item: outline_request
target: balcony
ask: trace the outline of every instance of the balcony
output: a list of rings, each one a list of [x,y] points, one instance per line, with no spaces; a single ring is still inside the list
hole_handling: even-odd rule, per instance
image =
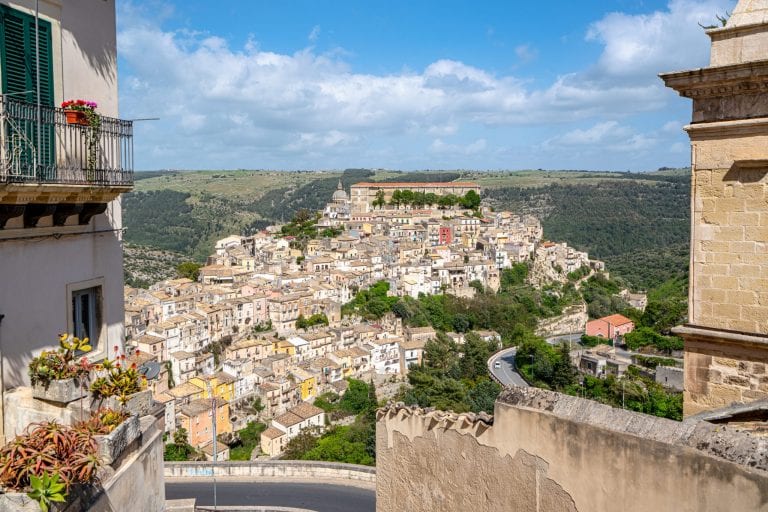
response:
[[[132,122],[100,116],[100,127],[68,123],[63,108],[41,107],[39,111],[35,104],[0,96],[0,205],[46,204],[67,203],[71,204],[106,203],[133,187],[133,143]]]

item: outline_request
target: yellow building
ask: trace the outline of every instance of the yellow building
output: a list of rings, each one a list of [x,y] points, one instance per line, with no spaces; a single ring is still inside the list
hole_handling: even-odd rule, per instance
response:
[[[219,398],[228,402],[234,399],[235,393],[235,378],[224,372],[218,372],[210,376],[194,377],[189,380],[189,383],[201,389],[202,398],[211,398],[211,392],[214,397]]]
[[[298,388],[300,389],[301,395],[301,399],[304,401],[317,396],[317,382],[315,376],[300,368],[296,368],[291,370],[290,371],[290,375],[294,378]]]
[[[347,378],[354,377],[353,373],[354,371],[352,358],[352,354],[349,350],[341,349],[343,350],[338,350],[330,354],[329,355],[332,360],[341,365],[343,378]]]
[[[285,340],[281,340],[275,339],[272,345],[272,352],[275,354],[285,354],[289,356],[296,356],[296,349],[295,345]]]

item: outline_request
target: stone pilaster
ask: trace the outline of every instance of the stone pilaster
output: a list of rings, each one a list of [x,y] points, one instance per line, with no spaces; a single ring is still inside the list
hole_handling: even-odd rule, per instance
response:
[[[768,397],[768,381],[765,377],[765,365],[768,361],[768,0],[741,0],[726,27],[707,31],[712,40],[711,66],[706,68],[662,75],[665,84],[693,101],[692,123],[686,127],[692,146],[692,213],[689,309],[689,325],[676,330],[685,340],[685,416],[706,410]]]

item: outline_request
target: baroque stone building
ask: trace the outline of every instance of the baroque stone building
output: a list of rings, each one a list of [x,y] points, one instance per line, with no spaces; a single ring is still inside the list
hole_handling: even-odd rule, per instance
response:
[[[384,201],[390,201],[395,190],[410,190],[414,192],[431,193],[441,196],[452,194],[461,197],[471,190],[479,194],[481,190],[477,184],[472,182],[440,182],[432,183],[410,182],[364,182],[351,185],[351,200],[353,211],[370,212],[380,190],[384,192]]]
[[[676,330],[685,340],[685,416],[739,402],[768,398],[768,248],[768,0],[741,0],[725,27],[707,30],[712,42],[710,67],[661,75],[667,85],[693,101],[692,123],[686,127],[692,146],[692,219],[689,312],[689,324]]]

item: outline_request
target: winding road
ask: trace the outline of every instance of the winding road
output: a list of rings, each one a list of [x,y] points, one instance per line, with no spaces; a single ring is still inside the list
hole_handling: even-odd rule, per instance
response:
[[[320,512],[374,512],[376,508],[375,489],[327,483],[311,483],[284,481],[257,481],[241,479],[217,479],[217,506],[267,506],[299,508]],[[211,480],[191,479],[178,480],[166,479],[166,499],[195,498],[198,506],[212,507],[213,503],[213,484]]]
[[[515,359],[517,347],[510,347],[510,348],[499,351],[490,358],[488,362],[489,370],[503,386],[517,386],[528,387],[528,385],[516,370],[515,365]],[[499,368],[496,368],[496,362],[499,362]]]

